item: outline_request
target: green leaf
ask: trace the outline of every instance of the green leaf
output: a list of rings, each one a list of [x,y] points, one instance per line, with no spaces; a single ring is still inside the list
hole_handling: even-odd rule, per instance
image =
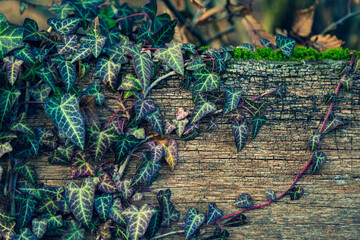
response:
[[[68,91],[71,89],[75,82],[76,78],[76,68],[74,64],[73,64],[69,61],[62,61],[59,65],[60,74],[65,85]]]
[[[296,41],[292,38],[288,37],[278,34],[276,34],[276,43],[285,56],[290,57],[293,53],[294,47],[295,49]]]
[[[266,116],[259,116],[261,117],[254,116],[252,120],[251,121],[251,122],[253,125],[252,137],[254,140],[257,135],[260,129],[265,123],[267,120]]]
[[[92,36],[88,36],[81,38],[81,42],[85,43],[86,45],[90,47],[91,51],[95,57],[96,58],[99,56],[106,42],[107,38],[104,36],[101,35],[97,37]]]
[[[21,230],[20,228],[20,234],[16,234],[12,239],[15,240],[38,240],[38,238],[32,233],[30,229],[26,228],[22,228]]]
[[[147,14],[148,14],[150,19],[153,21],[154,21],[157,11],[157,5],[156,0],[151,0],[146,4],[142,6],[142,7]]]
[[[270,200],[274,201],[278,200],[277,199],[276,193],[272,190],[266,190],[265,194],[267,198],[268,197]]]
[[[235,109],[238,105],[240,101],[241,97],[241,90],[237,90],[232,88],[227,88],[225,89],[226,97],[226,102],[224,107],[223,114],[226,114],[231,111]]]
[[[70,207],[72,213],[77,221],[86,227],[90,227],[93,213],[94,198],[95,192],[95,185],[92,178],[87,178],[82,181],[80,188],[74,181],[68,181],[68,186],[65,192],[66,200]]]
[[[316,131],[312,131],[309,135],[309,143],[311,152],[313,152],[315,150],[321,139],[321,135],[320,133]]]
[[[64,44],[59,44],[55,47],[57,47],[57,52],[60,54],[72,54],[76,53],[78,48],[77,47],[78,44],[77,35],[67,35],[62,38],[62,40]]]
[[[290,197],[291,200],[297,200],[301,198],[304,193],[304,189],[300,186],[301,187],[294,187],[287,192]]]
[[[134,24],[135,18],[128,18],[121,21],[120,22],[121,32],[124,34],[128,35],[128,36],[132,34],[133,30],[133,26]],[[133,12],[131,8],[126,4],[128,3],[123,3],[117,10],[117,17],[119,18],[123,18],[133,14]]]
[[[195,46],[196,48],[195,44],[189,43],[185,43],[182,48],[183,51],[186,51],[194,55],[198,54],[197,53],[197,49],[196,51]]]
[[[45,111],[47,114],[53,121],[55,125],[59,130],[63,134],[73,143],[78,146],[82,148],[84,147],[85,137],[85,133],[84,120],[80,112],[78,99],[73,95],[66,93],[61,96],[59,103],[53,98],[48,98],[45,102]]]
[[[27,225],[30,222],[33,215],[35,211],[37,202],[35,198],[33,196],[26,194],[21,194],[16,196],[16,200],[19,202],[21,207],[20,208],[19,215],[17,219],[18,228],[19,227],[21,228]]]
[[[16,27],[13,25],[8,23],[8,22],[2,13],[1,15],[0,13],[0,17],[4,20],[0,21],[0,37],[1,35],[0,42],[0,59],[4,58],[6,54],[14,49],[19,48],[23,46],[23,31],[24,31],[23,27]]]
[[[145,120],[152,126],[153,130],[157,132],[159,135],[163,135],[163,118],[160,112],[160,110],[157,106],[156,110],[145,116]]]
[[[54,4],[47,10],[52,11],[54,11],[58,18],[59,19],[64,19],[68,17],[70,11],[73,11],[73,9],[70,4],[66,3],[63,3],[59,6],[58,4]]]
[[[150,39],[151,42],[154,47],[158,46],[162,46],[166,43],[169,43],[172,39],[175,33],[175,28],[177,24],[178,20],[179,19],[175,19],[166,23],[151,36]]]
[[[209,202],[208,205],[208,209],[207,220],[207,224],[209,224],[213,222],[219,218],[222,217],[223,213],[221,209],[217,208],[217,207],[216,203],[212,202]]]
[[[156,58],[163,61],[164,63],[176,72],[180,74],[180,75],[184,75],[184,63],[182,51],[181,51],[183,44],[184,43],[180,42],[172,41],[168,46],[168,48],[160,48],[155,51],[154,56]]]
[[[33,165],[28,162],[19,162],[19,163],[15,165],[14,170],[15,171],[19,172],[20,175],[33,184],[35,184],[37,180],[37,173],[36,173],[34,165]]]
[[[113,149],[115,153],[115,155],[116,163],[120,163],[121,164],[128,153],[141,142],[133,136],[131,135],[127,135],[125,136],[120,136],[118,140],[113,144]]]
[[[131,186],[135,186],[140,184],[144,184],[148,182],[161,168],[161,164],[159,162],[155,163],[150,160],[149,152],[143,152],[142,155],[142,161],[134,176]]]
[[[162,217],[161,226],[165,227],[169,227],[172,221],[175,222],[179,220],[180,216],[180,212],[177,210],[176,209],[170,199],[171,197],[171,193],[170,189],[166,189],[165,193],[163,195],[162,190],[160,191],[159,192],[157,196],[159,201],[163,211],[161,212],[163,213]],[[163,198],[161,199],[158,198]]]
[[[165,159],[168,164],[169,164],[171,171],[174,171],[176,165],[178,160],[178,150],[177,141],[173,139],[170,139],[168,145],[165,149]]]
[[[218,228],[216,228],[214,232],[214,235],[203,240],[227,240],[230,235],[227,230],[222,231]]]
[[[113,193],[117,192],[117,189],[115,183],[112,179],[110,175],[107,173],[102,173],[98,179],[99,182],[97,186],[98,190],[102,192],[109,193]]]
[[[1,130],[3,125],[2,125],[9,116],[9,112],[10,112],[12,107],[18,98],[21,94],[21,92],[17,89],[14,87],[13,87],[9,89],[7,88],[0,88],[0,128]]]
[[[10,143],[9,142],[5,142],[7,143],[0,144],[0,158],[5,154],[13,151],[13,149]]]
[[[249,51],[253,53],[255,53],[255,49],[254,46],[248,43],[245,43],[240,45],[237,47],[248,51]]]
[[[192,208],[189,208],[185,222],[185,235],[187,239],[196,232],[197,229],[204,223],[206,218],[205,214],[201,213],[199,215],[197,211],[194,207],[190,207]]]
[[[126,221],[124,217],[122,216],[123,208],[121,202],[121,198],[117,197],[118,198],[115,198],[113,202],[109,211],[109,218],[113,220],[113,221],[121,226],[126,226]]]
[[[28,89],[28,91],[31,97],[35,99],[33,100],[40,101],[45,101],[48,97],[51,91],[51,87],[49,85],[45,84],[41,84],[39,88],[32,88]]]
[[[71,220],[70,222],[70,226],[68,230],[65,233],[63,237],[64,240],[82,240],[86,239],[85,233],[85,229],[81,228],[81,225],[76,222],[77,221]]]
[[[171,18],[169,14],[165,13],[160,15],[159,15],[155,17],[152,28],[153,32],[155,32],[159,30],[163,25],[171,21]]]
[[[175,123],[176,128],[176,132],[179,137],[181,137],[182,136],[186,126],[189,122],[190,121],[186,118],[182,120],[173,120],[174,125]]]
[[[208,114],[216,111],[216,105],[213,103],[212,102],[198,101],[195,106],[192,115],[192,119],[190,123],[193,124],[197,122],[203,118],[204,116]]]
[[[75,179],[76,178],[83,176],[93,176],[96,174],[95,169],[91,164],[86,156],[85,152],[83,151],[77,151],[72,159],[71,167],[72,175]]]
[[[100,78],[103,83],[109,88],[115,92],[118,86],[118,73],[120,72],[121,66],[122,65],[117,64],[110,59],[109,59],[105,57],[101,57],[97,62],[95,69],[95,77]]]
[[[146,39],[147,39],[151,36],[152,32],[148,29],[150,29],[149,23],[144,21],[141,26],[139,30],[136,38],[139,40]]]
[[[148,239],[153,238],[160,228],[161,226],[161,224],[163,212],[162,208],[159,207],[155,207],[156,212],[152,217],[150,220],[147,230],[145,234],[145,237]]]
[[[89,151],[91,155],[94,158],[95,162],[99,162],[103,157],[103,156],[113,143],[116,140],[117,136],[113,127],[107,128],[105,130],[101,130],[97,124],[93,124],[88,128],[86,129],[87,131],[89,146]]]
[[[110,209],[112,205],[113,198],[111,194],[110,194],[105,193],[100,196],[96,194],[95,197],[94,203],[94,207],[99,216],[100,216],[101,220],[105,221],[107,220],[109,215]]]
[[[68,35],[77,27],[80,22],[80,19],[78,18],[71,18],[61,19],[49,18],[47,21],[48,25],[52,27],[58,34],[63,35],[63,36]]]
[[[241,207],[245,208],[252,207],[253,205],[253,203],[252,203],[250,195],[246,193],[244,193],[239,196],[238,197],[233,204],[233,205],[237,207]]]
[[[7,78],[11,86],[13,86],[15,83],[17,79],[19,71],[20,71],[20,66],[22,65],[23,61],[24,60],[15,59],[15,57],[13,56],[8,56],[3,59],[5,69],[6,69]]]
[[[261,112],[260,112],[265,103],[263,103],[259,106],[260,105],[255,102],[247,99],[248,98],[243,98],[244,102],[244,106],[251,110],[254,115],[260,115]]]
[[[313,174],[319,171],[322,165],[325,163],[326,159],[326,155],[322,152],[315,151],[314,154],[313,159],[313,163],[312,170],[311,174]]]
[[[226,227],[236,227],[247,224],[246,220],[246,216],[244,214],[240,214],[228,220],[223,226]]]
[[[23,40],[26,41],[41,41],[42,39],[42,33],[38,32],[39,30],[37,23],[35,20],[27,18],[25,18],[23,25],[24,29],[23,34]]]
[[[74,145],[69,145],[71,146],[63,147],[59,147],[55,150],[53,155],[48,159],[49,163],[54,164],[64,165],[68,165],[71,163],[71,159],[74,153],[75,147]]]
[[[41,216],[41,218],[46,220],[47,222],[47,232],[51,231],[52,230],[56,229],[63,226],[63,220],[61,215],[59,215],[45,214]]]
[[[73,56],[72,61],[71,59],[71,63],[73,63],[77,61],[82,60],[88,57],[91,53],[91,49],[85,44],[81,44],[79,48]]]
[[[219,81],[220,79],[219,75],[215,73],[211,73],[208,69],[204,67],[197,71],[193,72],[193,76],[196,80],[193,87],[193,98],[194,102],[195,102],[199,93],[205,91],[209,91],[213,90],[218,89],[219,85]]]
[[[146,136],[145,129],[143,128],[135,128],[137,127],[128,129],[128,134],[130,134],[137,138],[137,139],[141,140],[146,138]]]
[[[277,49],[276,48],[276,46],[268,40],[263,38],[260,38],[259,40],[262,45],[266,48],[271,48],[273,50]]]
[[[247,138],[249,133],[249,128],[247,124],[246,119],[244,119],[240,124],[240,121],[236,120],[231,124],[231,131],[234,133],[236,146],[239,153],[240,152],[242,148],[243,149],[246,143]]]
[[[54,92],[55,92],[56,88],[55,83],[58,78],[57,72],[53,69],[46,67],[41,67],[41,68],[36,70],[35,73],[40,76],[40,77],[45,83],[49,85]]]
[[[124,49],[122,47],[124,46],[125,42],[123,41],[121,42],[117,42],[116,44],[110,45],[105,45],[104,49],[103,50],[115,63],[120,64],[124,64],[129,62],[129,60],[125,53]]]
[[[330,132],[334,130],[340,126],[344,125],[343,121],[338,117],[336,116],[334,117],[330,120],[328,119],[325,124],[323,128],[323,129],[322,133],[325,134]]]
[[[192,71],[196,71],[205,67],[206,65],[203,61],[203,59],[199,56],[200,57],[196,57],[192,59],[192,60],[186,68],[187,70]]]
[[[149,99],[140,100],[136,99],[135,103],[136,119],[137,121],[143,118],[149,114],[155,111],[157,107],[156,106],[155,102],[152,99],[148,98]]]
[[[119,90],[133,90],[140,91],[142,89],[141,84],[141,82],[136,78],[132,75],[131,74],[127,74],[123,79],[121,84],[118,89]]]
[[[29,44],[26,44],[23,48],[19,49],[16,49],[14,52],[14,56],[18,59],[22,60],[26,63],[31,66],[36,62],[35,56]]]
[[[141,238],[144,234],[145,233],[148,226],[151,218],[156,212],[155,208],[149,205],[145,204],[139,209],[136,206],[132,205],[124,210],[121,214],[125,217],[127,224],[127,231],[129,232],[130,238],[131,239],[133,240],[137,240]]]
[[[52,197],[47,196],[42,198],[39,204],[39,206],[36,210],[37,213],[42,213],[54,215],[58,210],[59,212],[59,207],[57,203]]]

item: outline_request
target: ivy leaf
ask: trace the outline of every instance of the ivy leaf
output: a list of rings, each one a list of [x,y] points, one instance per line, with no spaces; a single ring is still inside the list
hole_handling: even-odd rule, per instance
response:
[[[45,214],[41,216],[41,218],[46,220],[47,222],[47,232],[51,231],[52,230],[56,229],[63,226],[63,220],[61,215],[59,215]]]
[[[117,78],[121,68],[121,65],[117,64],[110,59],[109,59],[105,57],[101,57],[97,62],[95,69],[95,77],[100,78],[103,83],[109,88],[115,92],[118,86],[118,82]]]
[[[77,151],[72,159],[71,167],[72,175],[75,179],[76,178],[83,176],[94,176],[95,174],[95,170],[88,160],[84,151]]]
[[[78,44],[77,35],[67,35],[62,38],[63,44],[59,44],[55,47],[57,47],[57,52],[60,54],[73,54],[77,52],[77,46]]]
[[[200,57],[196,57],[191,60],[189,64],[186,68],[187,70],[192,71],[196,71],[205,67],[206,65],[203,61],[203,59],[199,56]]]
[[[210,102],[200,101],[201,102],[197,102],[194,108],[192,115],[192,119],[190,123],[193,124],[200,120],[201,119],[206,115],[208,114],[216,111],[216,106],[214,103]]]
[[[276,193],[272,190],[266,190],[265,194],[267,198],[268,197],[270,200],[274,201],[278,200],[277,199]]]
[[[48,49],[37,48],[33,48],[33,52],[35,59],[41,63],[44,62],[45,59],[48,54],[49,54],[50,50]]]
[[[241,97],[241,90],[237,90],[232,88],[227,88],[225,89],[226,97],[226,102],[224,107],[223,114],[226,114],[231,111],[235,109],[239,104]]]
[[[127,74],[123,79],[121,84],[118,89],[119,90],[131,90],[140,91],[142,89],[140,81],[132,75],[131,74]]]
[[[137,99],[135,102],[136,119],[137,121],[143,118],[147,115],[155,111],[157,107],[156,106],[155,102],[152,99],[148,98],[149,99],[139,100]]]
[[[127,133],[132,135],[138,139],[141,140],[146,138],[146,136],[145,129],[143,128],[130,128]]]
[[[319,170],[324,163],[325,163],[326,159],[326,155],[322,152],[315,151],[314,154],[313,159],[313,163],[312,170],[311,174],[313,174],[319,171]]]
[[[10,112],[12,107],[18,98],[21,94],[21,92],[17,89],[14,87],[13,87],[9,89],[5,88],[0,88],[0,129],[2,129],[2,125],[9,116],[9,112]]]
[[[142,6],[142,7],[147,14],[148,14],[150,19],[151,19],[153,22],[157,12],[157,5],[156,0],[150,0],[149,3],[146,4]]]
[[[162,198],[159,202],[161,202],[160,208],[161,206],[163,211],[161,226],[165,227],[169,227],[172,221],[174,222],[179,220],[180,216],[180,212],[177,210],[176,209],[173,204],[170,200],[171,196],[171,192],[168,188],[165,192],[165,194],[162,194],[162,190],[158,193],[157,197]]]
[[[167,135],[171,134],[176,128],[176,126],[172,121],[168,121],[165,123],[164,130],[164,134]]]
[[[37,23],[35,20],[29,18],[25,18],[23,25],[24,28],[23,33],[23,40],[26,41],[41,41],[42,39],[42,34],[38,32],[39,30]]]
[[[5,142],[7,143],[0,144],[0,158],[5,154],[13,151],[13,149],[10,143],[9,142]]]
[[[81,38],[81,42],[85,43],[88,47],[89,46],[92,53],[95,57],[96,59],[99,56],[106,42],[107,38],[104,36],[101,35],[97,37],[93,36],[88,36]]]
[[[137,37],[136,37],[138,40],[147,39],[151,36],[152,32],[148,29],[150,29],[149,23],[144,21],[141,26],[139,30],[138,31]]]
[[[206,216],[202,213],[198,214],[197,210],[194,207],[190,207],[188,211],[185,223],[185,235],[187,239],[196,232],[197,229],[205,222]]]
[[[15,165],[14,170],[15,171],[19,172],[20,175],[33,184],[35,184],[37,180],[37,173],[36,173],[34,165],[33,165],[28,162],[19,162],[19,163]]]
[[[47,10],[52,11],[54,11],[58,18],[59,19],[64,19],[68,17],[70,11],[73,11],[73,9],[70,4],[66,3],[62,3],[61,5],[55,4],[54,4]]]
[[[21,207],[20,208],[19,215],[17,219],[17,223],[20,228],[21,228],[25,226],[30,222],[33,215],[36,209],[37,200],[32,196],[27,194],[21,194],[16,196],[16,200],[19,202]]]
[[[242,207],[246,208],[254,206],[253,205],[253,203],[252,203],[250,195],[246,193],[241,194],[238,198],[237,198],[233,204],[234,206],[238,207]]]
[[[110,209],[112,205],[113,198],[111,194],[107,194],[105,193],[100,196],[96,194],[95,197],[94,203],[94,207],[96,211],[102,220],[105,221],[107,220],[109,215]]]
[[[187,43],[183,44],[182,50],[185,51],[189,52],[190,53],[195,55],[197,54],[197,50],[195,48],[195,44],[190,43]]]
[[[35,236],[40,239],[43,237],[47,229],[47,221],[44,219],[38,220],[40,219],[33,219],[32,222],[32,231]]]
[[[171,171],[174,171],[176,165],[178,160],[178,150],[177,141],[173,139],[170,139],[168,145],[165,149],[165,159],[168,164],[169,164]]]
[[[143,92],[145,92],[148,88],[150,84],[150,80],[152,75],[152,72],[153,62],[150,55],[145,52],[141,53],[141,49],[140,46],[132,44],[127,44],[123,46],[123,47],[126,52],[132,56],[134,68],[137,76],[140,80]]]
[[[81,228],[81,225],[76,222],[77,221],[71,220],[70,222],[70,226],[68,230],[65,233],[63,237],[63,239],[70,240],[82,240],[86,239],[85,234],[85,229]]]
[[[160,228],[161,226],[163,212],[162,208],[158,207],[155,207],[156,212],[152,217],[150,220],[147,230],[145,234],[145,237],[148,239],[153,238],[156,234]]]
[[[0,16],[1,20],[0,21],[0,37],[1,35],[0,42],[0,59],[4,58],[6,54],[14,49],[19,48],[23,46],[23,34],[24,28],[22,27],[16,27],[13,25],[8,23],[8,22],[2,13]]]
[[[90,154],[94,157],[95,162],[99,162],[103,157],[103,156],[113,143],[116,139],[117,135],[116,137],[115,131],[113,127],[107,128],[105,130],[101,130],[97,124],[93,124],[93,125],[86,129],[87,131],[89,146],[89,150]]]
[[[184,64],[183,55],[181,51],[183,44],[182,42],[178,42],[174,41],[169,44],[168,48],[160,48],[155,51],[154,56],[156,58],[163,61],[168,66],[176,72],[180,74],[180,75],[184,75]]]
[[[97,186],[98,190],[105,193],[115,193],[117,190],[115,183],[112,179],[108,173],[103,173],[98,177],[99,182]]]
[[[45,111],[47,114],[53,121],[55,125],[59,130],[63,134],[73,143],[78,146],[82,148],[84,147],[85,137],[85,133],[84,120],[79,108],[79,103],[76,97],[68,93],[61,95],[59,103],[53,98],[48,98],[45,102]]]
[[[353,81],[352,77],[350,77],[346,75],[344,76],[342,76],[340,80],[341,85],[345,88],[346,91],[348,91],[352,88],[353,82]]]
[[[334,130],[340,126],[344,125],[343,121],[338,117],[336,116],[334,117],[330,120],[328,119],[325,124],[322,132],[324,134],[328,133]]]
[[[33,234],[29,228],[24,228],[20,229],[20,234],[16,234],[12,239],[15,240],[38,240],[38,238]]]
[[[150,160],[149,152],[143,152],[142,155],[142,161],[134,176],[131,186],[135,186],[141,184],[147,183],[161,168],[161,164],[158,162],[155,163]]]
[[[275,50],[277,47],[267,39],[261,38],[259,40],[262,45],[266,48],[272,48],[270,49]]]
[[[182,120],[173,120],[174,125],[175,123],[176,128],[176,132],[179,137],[181,137],[182,136],[186,126],[189,122],[190,121],[186,118]]]
[[[214,235],[203,240],[224,240],[228,239],[228,238],[230,235],[227,230],[221,231],[220,228],[218,232],[217,230],[219,229],[217,227],[214,232]]]
[[[159,135],[163,135],[163,118],[158,107],[156,107],[156,110],[150,113],[145,116],[145,119]]]
[[[23,62],[23,60],[15,59],[15,57],[13,56],[8,56],[3,59],[5,69],[6,69],[7,78],[11,86],[13,86],[15,83],[17,79],[20,68]]]
[[[115,198],[110,208],[109,213],[109,218],[113,220],[115,222],[121,226],[125,227],[126,225],[126,221],[122,215],[123,209],[121,202],[121,198],[117,197],[119,198]]]
[[[58,34],[63,35],[63,36],[68,35],[77,27],[80,22],[80,19],[78,18],[71,18],[59,19],[51,18],[47,20],[48,25],[52,27]]]
[[[39,75],[42,80],[51,87],[51,88],[55,93],[56,89],[55,82],[58,78],[57,72],[54,69],[46,67],[41,67],[34,72],[38,75]]]
[[[248,98],[243,98],[244,102],[244,106],[245,106],[251,110],[254,115],[260,115],[260,112],[265,103],[264,103],[260,105],[253,101],[246,99]]]
[[[134,19],[132,18],[128,18],[121,21],[120,22],[121,31],[123,34],[130,35],[133,31]],[[124,3],[116,10],[118,10],[117,15],[118,18],[123,18],[133,14],[133,12],[131,8],[126,4],[128,3]]]
[[[91,53],[91,49],[85,44],[81,44],[79,48],[75,53],[72,58],[71,63],[73,63],[77,61],[82,60],[88,57]]]
[[[124,178],[124,180],[120,181],[118,178],[115,182],[117,189],[121,192],[123,192],[123,197],[126,199],[130,198],[132,195],[134,191],[134,189],[135,188],[131,187],[132,181],[132,179],[128,178]]]
[[[40,205],[36,210],[37,213],[42,213],[54,215],[58,210],[59,212],[59,207],[56,201],[54,201],[54,199],[48,196],[42,198],[39,204]]]
[[[130,239],[135,240],[137,240],[141,238],[145,233],[150,221],[152,217],[156,212],[155,208],[149,205],[145,204],[139,210],[136,206],[132,205],[124,210],[121,214],[126,218],[127,226],[127,231],[129,232],[130,238]]]
[[[12,232],[16,224],[14,220],[15,220],[15,218],[6,213],[3,209],[0,209],[0,231],[3,233],[8,232]]]
[[[207,224],[209,224],[213,222],[219,218],[222,217],[223,213],[221,209],[217,208],[217,207],[216,203],[212,202],[209,202],[208,205],[209,211],[208,209],[207,220]]]
[[[69,145],[71,146],[63,147],[58,147],[54,152],[54,153],[48,160],[50,164],[68,165],[71,163],[71,159],[74,153],[75,147],[74,145]]]
[[[68,186],[65,192],[66,200],[68,203],[72,213],[77,221],[88,228],[91,225],[93,210],[95,190],[95,185],[92,178],[87,178],[82,181],[80,188],[74,181],[68,181]]]
[[[125,41],[121,41],[123,42],[118,42],[114,44],[110,45],[105,45],[105,46],[103,50],[110,58],[112,58],[115,63],[123,64],[128,63],[129,60],[125,54],[123,47],[125,45]]]
[[[206,130],[208,132],[214,131],[214,130],[218,129],[218,124],[212,119],[211,119],[208,124],[208,126]]]
[[[321,139],[321,135],[320,133],[316,131],[312,131],[309,136],[309,143],[311,152],[313,152],[315,150]]]
[[[159,163],[161,159],[164,155],[165,153],[165,149],[163,145],[161,144],[159,144],[157,145],[151,149],[150,150],[151,157],[151,161],[156,164],[157,163]]]
[[[236,227],[247,224],[246,220],[246,216],[242,214],[240,214],[236,216],[227,221],[223,226],[226,227]]]
[[[295,49],[296,41],[292,38],[288,37],[278,34],[276,34],[276,43],[285,56],[290,57],[293,53],[294,47]]]
[[[231,129],[235,137],[235,140],[238,151],[241,151],[245,145],[246,143],[249,131],[249,130],[246,119],[245,119],[241,122],[237,120],[234,121],[231,126]]]
[[[252,120],[251,121],[252,125],[253,123],[253,130],[252,137],[254,140],[260,130],[260,128],[264,125],[267,120],[266,116],[259,116],[261,117],[254,116]]]
[[[112,147],[115,153],[115,155],[116,163],[120,163],[121,164],[128,153],[135,147],[140,143],[140,140],[131,135],[127,135],[125,136],[120,136],[118,140],[115,143],[114,141],[113,147]]]
[[[204,67],[197,71],[193,72],[193,76],[196,80],[193,87],[193,98],[194,102],[195,102],[199,93],[205,91],[209,91],[213,90],[218,89],[219,85],[219,81],[220,79],[219,75],[215,73],[211,73],[208,69]]]
[[[46,97],[47,99],[51,91],[51,87],[49,85],[45,84],[41,84],[39,88],[32,88],[28,89],[28,91],[31,97],[35,99],[33,100],[40,101],[45,101]]]
[[[151,36],[150,39],[151,42],[154,47],[162,46],[166,43],[170,42],[172,39],[175,32],[175,28],[177,24],[178,20],[179,19],[175,19],[166,23]]]
[[[245,43],[240,45],[237,47],[248,51],[249,51],[253,53],[255,53],[255,49],[254,46],[248,43]]]
[[[304,193],[304,189],[300,186],[301,187],[294,187],[287,192],[290,197],[291,200],[297,200],[301,198]]]
[[[69,61],[62,61],[59,65],[60,74],[62,79],[65,84],[67,90],[69,91],[72,87],[76,80],[76,68],[74,64],[73,64]]]

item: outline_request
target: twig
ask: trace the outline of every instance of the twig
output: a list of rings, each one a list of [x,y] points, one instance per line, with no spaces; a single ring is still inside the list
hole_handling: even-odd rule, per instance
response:
[[[346,20],[349,18],[354,17],[352,16],[360,15],[360,11],[355,11],[357,12],[349,13],[342,18],[337,21],[332,23],[325,28],[320,34],[324,35],[326,33],[334,29],[337,25],[341,24]]]
[[[185,233],[185,230],[178,230],[180,231],[175,231],[171,232],[156,236],[150,239],[152,240],[166,237],[172,235],[176,234]]]
[[[175,73],[177,72],[174,71],[170,72],[160,77],[153,82],[149,87],[144,94],[144,97],[145,99],[151,89],[157,85],[160,81],[168,77],[177,74]]]

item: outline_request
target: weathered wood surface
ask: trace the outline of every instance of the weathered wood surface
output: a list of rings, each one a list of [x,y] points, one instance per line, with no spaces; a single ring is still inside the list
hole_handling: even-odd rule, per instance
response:
[[[233,63],[232,68],[224,75],[221,89],[228,87],[238,87],[242,89],[245,96],[255,96],[273,88],[280,82],[286,87],[287,97],[282,101],[274,97],[266,98],[266,115],[269,119],[254,141],[249,140],[246,146],[239,154],[236,150],[234,140],[230,127],[231,122],[218,117],[219,129],[210,133],[203,131],[200,137],[188,142],[179,141],[179,162],[174,172],[170,172],[169,167],[164,165],[159,178],[153,185],[161,189],[171,188],[173,194],[172,199],[181,214],[181,218],[185,217],[187,208],[194,206],[202,212],[207,212],[207,202],[213,201],[227,214],[240,210],[230,205],[240,193],[249,193],[257,205],[268,201],[263,192],[271,188],[279,194],[289,187],[296,175],[305,165],[311,154],[307,147],[308,131],[318,129],[329,108],[322,101],[324,94],[329,91],[334,92],[339,78],[335,73],[340,69],[342,62],[310,63],[286,62],[257,62],[240,60]],[[265,208],[245,213],[250,224],[229,230],[232,239],[258,239],[262,238],[301,239],[360,239],[360,150],[360,137],[359,80],[355,80],[353,92],[342,91],[333,111],[346,122],[346,126],[324,136],[319,148],[329,157],[320,174],[311,176],[308,170],[298,183],[305,188],[305,194],[300,200],[292,201],[287,197]],[[189,111],[193,108],[191,92],[179,88],[180,78],[173,77],[152,90],[151,96],[160,107],[165,119],[174,119],[177,107],[183,107]],[[65,185],[71,175],[70,167],[55,166],[48,163],[46,155],[39,155],[34,161],[41,180],[50,185]],[[42,111],[28,120],[33,124],[52,126],[51,121]],[[129,167],[129,174],[133,173],[138,160],[134,158]],[[110,100],[106,102],[114,109],[118,108],[116,101]],[[88,79],[81,83],[87,85],[93,81]],[[147,198],[155,200],[155,196],[149,193]],[[109,159],[114,157],[110,152],[105,156]],[[109,115],[107,109],[100,112]],[[200,128],[205,129],[207,124],[202,124]],[[174,224],[172,230],[180,229]],[[176,236],[170,239],[183,239]]]

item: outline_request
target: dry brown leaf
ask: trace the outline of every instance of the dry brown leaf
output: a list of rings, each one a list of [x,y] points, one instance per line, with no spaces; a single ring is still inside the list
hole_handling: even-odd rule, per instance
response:
[[[275,43],[275,36],[272,34],[267,32],[259,22],[250,14],[245,16],[242,19],[242,23],[244,27],[252,41],[256,46],[260,47],[262,46],[259,40],[260,38],[264,38],[269,40],[270,42]]]
[[[284,36],[288,36],[288,33],[286,29],[284,29],[276,28],[275,32],[277,33],[275,34],[279,34]]]
[[[315,35],[311,37],[310,42],[311,40],[311,45],[318,49],[318,50],[323,51],[328,50],[326,49],[339,48],[342,44],[346,43],[335,36],[331,36],[330,34],[324,35],[318,34],[320,35]]]
[[[308,8],[296,11],[296,13],[294,23],[292,27],[292,31],[298,35],[302,37],[306,37],[310,35],[312,29],[314,14],[317,4],[318,6],[318,1],[315,1],[313,5]]]
[[[206,11],[206,7],[198,0],[190,0],[190,2],[198,8],[204,13]]]
[[[184,0],[175,0],[174,3],[174,4],[176,7],[178,11],[185,11],[185,4]]]
[[[208,22],[209,22],[210,19],[217,14],[221,13],[225,11],[225,8],[223,7],[215,7],[213,8],[212,8],[203,13],[196,21],[195,23],[198,24],[204,24]]]

